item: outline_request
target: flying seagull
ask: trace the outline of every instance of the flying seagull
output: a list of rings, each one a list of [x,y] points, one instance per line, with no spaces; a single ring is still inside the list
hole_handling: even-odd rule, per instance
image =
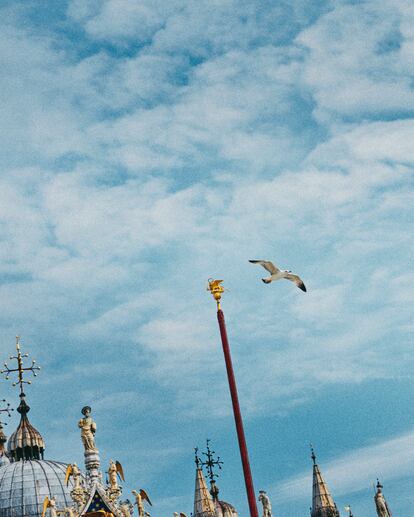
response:
[[[270,277],[261,279],[266,284],[272,283],[270,282],[275,281],[282,279],[286,279],[291,281],[295,283],[302,291],[306,292],[306,288],[303,282],[299,276],[294,274],[288,270],[281,270],[272,263],[273,262],[262,260],[249,260],[250,263],[263,265],[262,266],[270,273]]]

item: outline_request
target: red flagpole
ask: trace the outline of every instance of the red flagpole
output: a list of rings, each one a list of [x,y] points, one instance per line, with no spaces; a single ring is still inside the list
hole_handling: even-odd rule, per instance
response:
[[[250,466],[248,453],[239,402],[235,377],[231,357],[230,346],[228,340],[225,321],[223,312],[220,307],[220,303],[221,294],[225,289],[220,285],[221,281],[210,281],[209,288],[216,300],[218,308],[217,315],[221,338],[227,373],[234,415],[240,452],[250,513],[250,517],[258,517],[258,513],[252,476]]]

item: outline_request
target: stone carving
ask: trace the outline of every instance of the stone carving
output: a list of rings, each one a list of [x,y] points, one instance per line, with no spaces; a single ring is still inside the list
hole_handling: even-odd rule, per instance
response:
[[[113,490],[117,490],[119,488],[117,476],[118,476],[117,466],[113,460],[110,460],[110,462],[108,470],[108,475],[110,488]]]
[[[76,490],[81,488],[81,474],[79,469],[76,463],[72,464],[67,465],[65,480],[66,485],[68,485],[69,480],[72,476],[73,479],[73,483],[74,483],[73,489]]]
[[[91,409],[89,406],[85,406],[82,410],[83,418],[79,421],[78,425],[81,430],[81,436],[85,451],[86,452],[96,452],[95,442],[96,424],[90,415],[91,413]]]
[[[138,492],[134,490],[133,489],[132,493],[135,497],[135,503],[137,506],[138,512],[138,516],[141,517],[145,517],[149,515],[145,510],[144,505],[144,501],[147,501],[152,507],[152,504],[146,492],[142,489]]]
[[[58,513],[57,515],[56,501],[54,497],[51,497],[50,499],[46,496],[44,500],[43,505],[42,517],[45,517],[45,515],[48,508],[50,517],[57,517]]]
[[[130,500],[126,499],[128,500],[122,502],[120,505],[120,509],[124,517],[132,517],[133,515],[133,505]]]
[[[110,498],[113,500],[117,498],[121,495],[122,491],[121,487],[118,484],[118,475],[122,481],[125,481],[122,466],[118,461],[114,462],[111,458],[107,472],[108,476],[108,480],[109,484],[107,492]]]
[[[263,517],[272,517],[272,510],[270,500],[268,496],[265,491],[261,490],[260,489],[258,500],[262,503],[263,509]]]
[[[376,510],[377,510],[378,517],[392,517],[391,513],[389,509],[386,501],[382,492],[382,487],[381,483],[377,480],[377,492],[375,495]]]

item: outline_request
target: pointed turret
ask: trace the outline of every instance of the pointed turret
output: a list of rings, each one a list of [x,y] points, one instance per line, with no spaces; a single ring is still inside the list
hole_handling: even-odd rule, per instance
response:
[[[376,506],[376,509],[378,517],[392,517],[392,515],[384,496],[382,492],[382,488],[383,488],[382,484],[377,479],[377,486],[376,484],[377,491],[374,498]]]
[[[201,461],[197,454],[198,450],[196,447],[195,452],[196,474],[195,481],[194,504],[193,517],[215,517],[215,508],[202,471],[202,466]]]
[[[336,505],[329,491],[328,487],[321,474],[319,467],[316,462],[316,456],[312,447],[313,472],[313,489],[312,500],[311,517],[340,517],[340,515]]]

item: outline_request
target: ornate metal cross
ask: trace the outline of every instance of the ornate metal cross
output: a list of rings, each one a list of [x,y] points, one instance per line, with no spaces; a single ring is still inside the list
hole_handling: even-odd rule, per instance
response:
[[[196,447],[194,448],[195,456],[195,463],[198,470],[202,465],[202,463],[198,455],[198,451],[199,451],[198,447]]]
[[[0,414],[3,413],[7,413],[8,417],[11,417],[11,412],[15,410],[14,409],[10,407],[10,403],[7,402],[6,399],[2,399],[0,402],[1,402],[6,405],[5,406],[4,408],[0,408]],[[7,425],[7,422],[4,422],[0,420],[0,427],[3,425]]]
[[[214,467],[217,466],[221,471],[221,465],[223,465],[223,461],[220,461],[220,457],[214,458],[215,451],[212,451],[209,446],[210,441],[208,438],[206,441],[206,448],[207,452],[201,453],[206,456],[206,461],[200,463],[206,467],[208,476],[211,482],[215,480],[213,479],[220,476],[213,471]]]
[[[36,371],[40,370],[40,367],[35,365],[36,361],[34,359],[29,367],[24,367],[23,363],[23,359],[29,357],[27,353],[22,354],[20,348],[20,337],[16,335],[16,344],[17,356],[10,356],[9,360],[17,360],[17,368],[9,368],[8,364],[4,362],[5,369],[1,370],[0,374],[5,374],[5,379],[8,380],[11,374],[16,372],[18,377],[17,381],[12,383],[13,387],[19,384],[20,388],[20,396],[24,395],[23,388],[23,384],[31,384],[31,380],[24,380],[24,372],[32,372],[33,376],[37,376]]]

